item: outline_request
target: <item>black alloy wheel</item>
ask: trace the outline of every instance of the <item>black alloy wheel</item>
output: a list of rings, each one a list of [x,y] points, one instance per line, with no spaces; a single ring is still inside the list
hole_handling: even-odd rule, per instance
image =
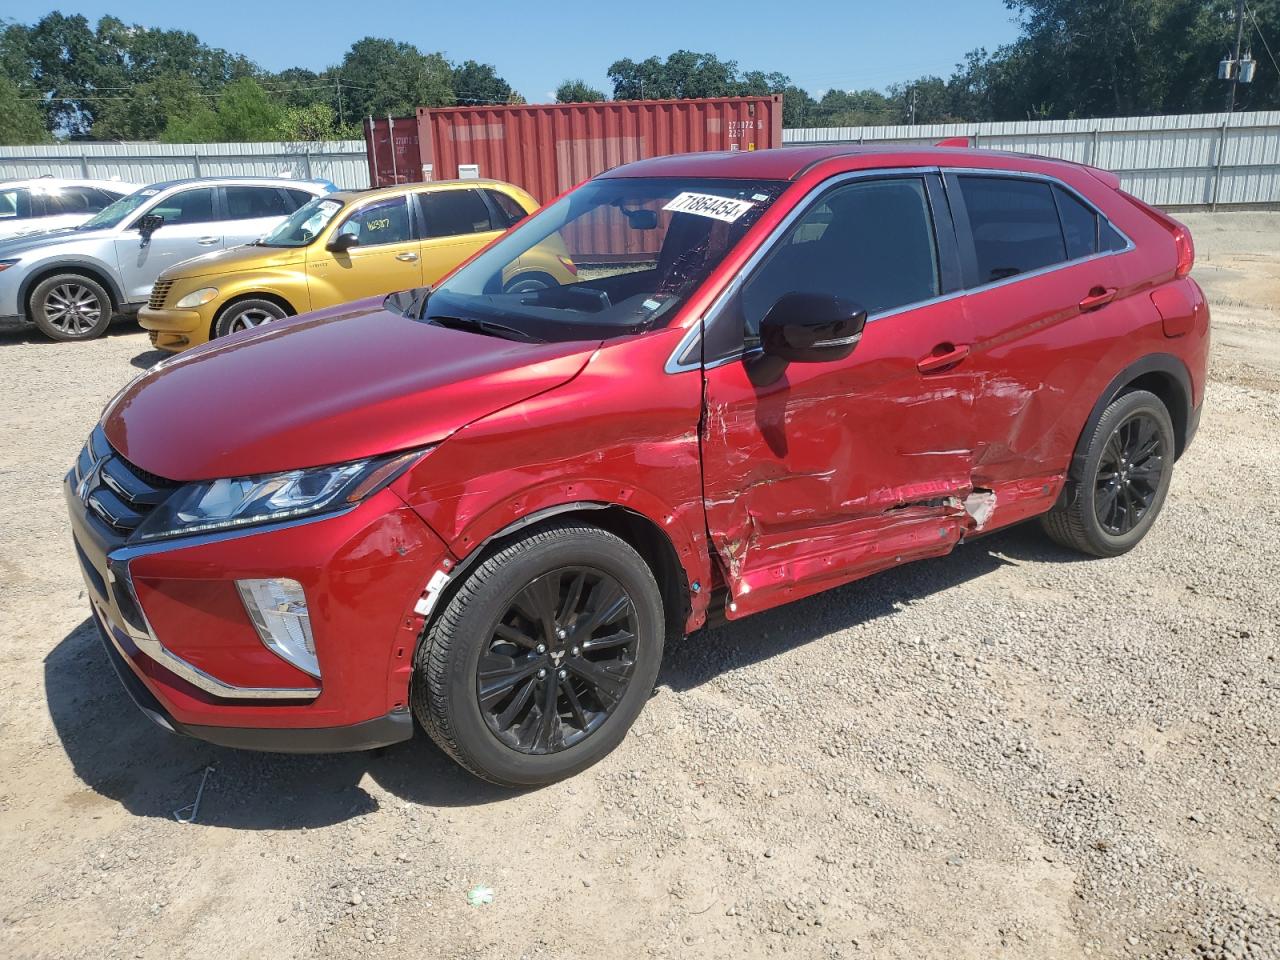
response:
[[[562,567],[541,575],[516,594],[495,627],[479,663],[477,686],[481,709],[491,731],[506,745],[525,754],[551,754],[572,747],[595,732],[623,699],[635,668],[637,637],[635,604],[616,579],[603,571],[587,567]]]
[[[1117,426],[1104,447],[1095,480],[1094,507],[1098,521],[1106,532],[1114,536],[1122,536],[1135,529],[1148,512],[1159,490],[1167,453],[1156,421],[1149,413],[1137,412]]]

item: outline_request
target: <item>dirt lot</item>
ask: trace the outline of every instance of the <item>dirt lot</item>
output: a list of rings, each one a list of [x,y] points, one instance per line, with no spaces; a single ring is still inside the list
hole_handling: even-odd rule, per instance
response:
[[[375,754],[294,759],[237,753],[163,735],[131,706],[92,634],[58,483],[109,396],[157,357],[130,324],[92,345],[56,345],[19,331],[0,332],[0,957],[30,958],[451,957],[1020,957],[1280,957],[1280,296],[1280,215],[1188,215],[1202,256],[1197,270],[1216,311],[1212,386],[1199,440],[1179,465],[1164,516],[1140,549],[1116,561],[1085,561],[1048,545],[1031,526],[965,546],[950,557],[903,569],[688,640],[670,650],[655,696],[625,744],[605,763],[566,784],[522,795],[485,787],[459,771],[424,738]],[[196,825],[176,823],[172,811],[192,802],[205,770],[211,769]],[[491,886],[492,904],[469,906],[468,890]]]

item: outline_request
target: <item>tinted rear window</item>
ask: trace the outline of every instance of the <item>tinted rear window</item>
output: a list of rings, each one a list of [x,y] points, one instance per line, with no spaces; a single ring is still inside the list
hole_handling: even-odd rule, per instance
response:
[[[417,194],[424,223],[424,235],[428,238],[464,235],[506,228],[506,223],[494,224],[488,207],[476,189],[452,189]]]
[[[1004,177],[960,176],[959,183],[968,216],[976,254],[978,283],[989,283],[1059,263],[1067,259],[1066,247],[1051,186],[1043,182]]]

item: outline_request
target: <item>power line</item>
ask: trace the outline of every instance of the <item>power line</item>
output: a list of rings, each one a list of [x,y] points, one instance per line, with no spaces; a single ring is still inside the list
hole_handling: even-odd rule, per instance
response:
[[[1261,28],[1256,16],[1246,0],[1245,1],[1245,8],[1262,43],[1278,75],[1280,75],[1280,66],[1267,41],[1265,36],[1262,32]]]

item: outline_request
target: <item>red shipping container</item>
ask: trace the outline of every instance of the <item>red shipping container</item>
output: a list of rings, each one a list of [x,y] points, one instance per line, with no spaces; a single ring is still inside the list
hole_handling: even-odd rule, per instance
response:
[[[757,150],[782,145],[782,96],[777,94],[761,97],[616,101],[576,104],[516,105],[418,109],[414,118],[366,119],[365,132],[372,185],[484,176],[511,182],[530,192],[541,204],[586,179],[620,164],[656,156],[715,150]]]

